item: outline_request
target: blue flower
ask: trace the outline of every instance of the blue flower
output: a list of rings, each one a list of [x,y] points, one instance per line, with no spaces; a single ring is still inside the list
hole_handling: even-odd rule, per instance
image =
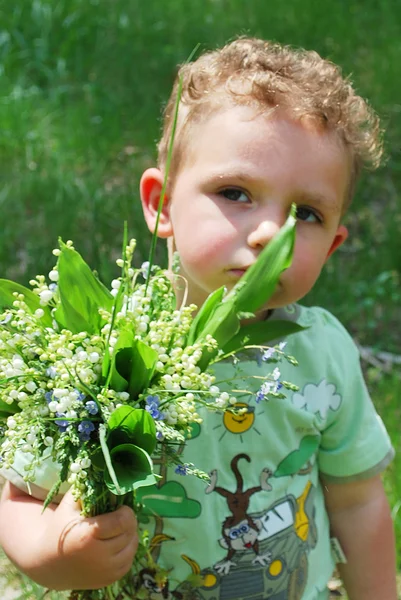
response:
[[[256,394],[256,395],[255,399],[257,403],[260,403],[265,397],[265,393],[264,395],[263,391],[259,390]]]
[[[146,404],[145,409],[155,420],[160,419],[162,419],[164,416],[159,409],[159,407],[160,401],[158,396],[151,396],[151,395],[146,398]]]
[[[47,403],[49,404],[53,399],[53,392],[49,391],[45,393],[45,398]]]
[[[280,372],[276,368],[272,375],[273,375],[274,381],[267,381],[262,384],[255,397],[256,402],[258,403],[265,399],[269,393],[276,393],[284,386],[278,379]]]
[[[187,466],[183,464],[181,464],[176,466],[175,471],[176,474],[183,476],[187,475]]]
[[[86,394],[82,392],[77,389],[75,389],[75,391],[77,394],[77,400],[82,402],[86,397]]]
[[[95,401],[91,400],[85,403],[85,407],[89,414],[91,415],[95,415],[97,414],[99,410],[97,405]]]
[[[84,442],[89,440],[90,438],[90,434],[95,430],[95,426],[92,421],[86,420],[85,420],[78,424],[78,431],[79,439]]]
[[[262,358],[263,361],[267,361],[273,357],[275,353],[275,349],[271,347],[270,347],[263,353]]]
[[[85,420],[78,424],[78,431],[84,433],[90,433],[95,430],[95,426],[92,421],[86,420]]]
[[[162,432],[161,431],[157,431],[156,434],[156,439],[160,441],[162,441],[164,438],[164,436]]]
[[[60,418],[55,420],[55,424],[58,426],[60,433],[64,433],[69,425],[70,425],[70,421],[66,419]],[[65,417],[65,413],[61,413],[57,412],[55,413],[57,417]]]

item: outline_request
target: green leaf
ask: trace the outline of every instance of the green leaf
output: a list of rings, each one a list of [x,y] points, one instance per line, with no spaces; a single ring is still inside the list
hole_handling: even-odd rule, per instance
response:
[[[135,340],[132,332],[128,331],[122,331],[115,346],[111,364],[109,381],[110,387],[116,391],[123,391],[128,390],[132,399],[135,399],[142,391],[148,387],[154,372],[158,356],[157,352],[139,340]]]
[[[116,409],[111,415],[108,422],[108,433],[107,442],[109,447],[112,448],[121,444],[130,443],[140,447],[150,454],[152,454],[156,445],[156,429],[154,421],[150,414],[145,410],[124,405]]]
[[[216,309],[213,315],[202,331],[200,338],[204,338],[209,334],[213,336],[218,343],[218,347],[221,348],[225,346],[234,335],[238,332],[240,325],[238,317],[230,304],[221,303]],[[196,365],[202,370],[200,371],[205,371],[211,361],[216,356],[218,349],[213,353],[204,349],[201,358]]]
[[[99,332],[101,327],[101,318],[99,314],[99,307],[111,311],[114,300],[113,296],[94,274],[78,252],[68,247],[60,240],[61,253],[58,259],[58,269],[59,275],[58,288],[60,299],[60,305],[55,312],[55,318],[63,326],[75,333],[86,331],[93,334]]]
[[[157,480],[153,473],[153,464],[149,455],[141,448],[133,444],[126,443],[116,446],[111,450],[110,454],[116,481],[110,475],[110,471],[105,473],[105,484],[114,494],[121,495],[131,492],[140,487],[154,485]]]
[[[237,311],[242,312],[256,312],[271,297],[274,292],[282,271],[290,266],[292,258],[295,240],[295,230],[296,222],[295,215],[296,207],[293,205],[289,216],[285,224],[262,251],[256,261],[246,272],[240,280],[229,293],[224,300],[224,303],[235,304]]]
[[[142,391],[148,387],[154,372],[156,363],[158,359],[158,353],[143,342],[139,340],[135,340],[132,349],[132,356],[131,371],[129,381],[129,391],[131,398],[136,398]]]
[[[106,383],[106,386],[110,385],[112,389],[119,392],[127,390],[129,382],[131,370],[130,368],[131,360],[131,349],[134,342],[134,335],[132,331],[128,329],[125,329],[120,331],[118,338],[114,346],[112,359],[108,374],[108,379]],[[125,368],[125,363],[129,363],[127,368]],[[121,357],[119,357],[119,353],[123,353]]]
[[[6,419],[7,417],[22,411],[16,402],[14,402],[11,404],[6,403],[2,400],[0,400],[0,419]]]
[[[129,375],[132,355],[132,348],[122,348],[114,353],[111,364],[109,384],[112,389],[118,392],[126,391],[128,389],[129,381],[121,372],[127,370]]]
[[[216,309],[220,304],[223,298],[225,290],[224,285],[210,294],[201,307],[193,321],[188,334],[187,345],[192,345],[198,338],[202,336],[204,328]]]
[[[31,290],[17,283],[4,279],[0,279],[0,312],[7,308],[11,308],[15,299],[13,295],[14,292],[24,295],[24,300],[32,314],[39,308],[44,311],[44,315],[41,319],[41,323],[46,327],[52,327],[52,319],[50,309],[46,306],[40,306],[40,297]]]
[[[266,344],[273,340],[277,340],[288,335],[299,332],[306,328],[296,323],[289,321],[278,320],[276,321],[271,321],[257,322],[247,325],[241,327],[238,332],[222,349],[225,354],[239,350],[244,345],[243,340],[247,338],[246,345],[259,345]]]

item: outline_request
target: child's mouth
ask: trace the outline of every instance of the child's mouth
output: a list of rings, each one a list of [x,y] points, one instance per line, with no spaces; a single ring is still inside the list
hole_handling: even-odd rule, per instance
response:
[[[234,268],[236,269],[230,269],[228,273],[236,278],[239,278],[243,276],[245,273],[247,269],[248,268]]]

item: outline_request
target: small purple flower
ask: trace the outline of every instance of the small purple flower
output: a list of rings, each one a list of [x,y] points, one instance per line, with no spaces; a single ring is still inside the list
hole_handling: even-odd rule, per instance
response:
[[[260,390],[256,393],[256,395],[255,399],[257,403],[260,403],[265,398],[265,394]]]
[[[161,419],[163,418],[163,414],[159,409],[159,407],[160,401],[158,396],[151,396],[151,395],[146,398],[146,403],[145,410],[156,420]]]
[[[47,403],[49,404],[53,399],[53,392],[49,391],[45,393],[45,398]]]
[[[157,431],[156,434],[156,438],[158,441],[162,441],[164,438],[164,436],[162,432],[161,431]]]
[[[187,466],[183,464],[181,464],[176,466],[175,471],[176,474],[183,476],[187,475]]]
[[[257,403],[258,403],[265,399],[269,393],[276,393],[284,386],[278,379],[280,373],[278,369],[274,369],[276,370],[272,373],[274,381],[268,381],[264,382],[256,394],[255,399]]]
[[[92,421],[86,420],[85,420],[78,424],[78,431],[81,433],[90,433],[95,430],[95,426]]]
[[[90,438],[91,433],[95,430],[95,425],[91,422],[93,421],[85,420],[78,424],[78,433],[80,440],[84,442],[89,440]]]
[[[270,347],[263,353],[262,358],[263,361],[267,361],[273,357],[275,353],[276,352],[274,348]]]
[[[61,418],[60,418],[55,420],[55,424],[58,426],[60,433],[64,433],[70,424],[69,420],[65,419],[61,417],[65,417],[65,413],[63,413],[55,412],[56,416]]]
[[[85,403],[85,407],[89,414],[91,415],[95,415],[97,414],[99,410],[97,405],[95,401],[91,400]]]
[[[75,388],[75,392],[77,393],[77,400],[82,402],[86,397],[86,394],[76,389]]]

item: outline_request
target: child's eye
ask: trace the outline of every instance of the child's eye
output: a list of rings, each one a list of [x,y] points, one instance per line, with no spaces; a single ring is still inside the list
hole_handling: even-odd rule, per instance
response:
[[[242,203],[249,202],[249,199],[246,193],[241,190],[237,188],[225,188],[218,193],[231,201],[236,202]]]
[[[312,223],[322,223],[322,219],[313,209],[306,207],[301,206],[297,206],[296,215],[297,219],[301,221]]]

